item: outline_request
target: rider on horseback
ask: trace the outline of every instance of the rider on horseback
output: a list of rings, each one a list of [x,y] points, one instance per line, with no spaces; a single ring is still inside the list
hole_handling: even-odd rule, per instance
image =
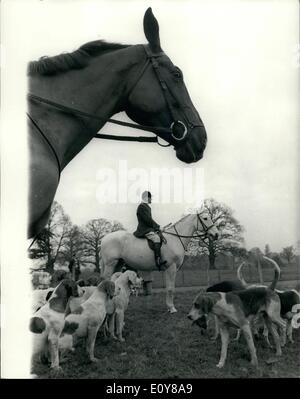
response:
[[[154,251],[155,259],[156,264],[159,270],[167,263],[161,260],[161,246],[160,227],[152,218],[151,209],[149,205],[152,200],[152,196],[149,191],[145,191],[142,195],[142,201],[139,205],[137,209],[138,226],[136,231],[133,234],[138,238],[146,238],[152,242]]]

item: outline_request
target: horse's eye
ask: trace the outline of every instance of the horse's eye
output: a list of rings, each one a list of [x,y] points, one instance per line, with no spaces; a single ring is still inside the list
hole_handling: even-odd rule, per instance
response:
[[[183,75],[181,71],[178,67],[175,67],[173,74],[173,76],[177,79],[183,79]]]

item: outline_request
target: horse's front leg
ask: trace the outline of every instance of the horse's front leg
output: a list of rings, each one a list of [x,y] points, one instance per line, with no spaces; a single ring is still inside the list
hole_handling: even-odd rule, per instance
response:
[[[173,313],[177,312],[173,302],[175,289],[176,272],[177,272],[176,264],[172,264],[165,272],[166,290],[166,302],[168,309],[169,313]]]
[[[119,260],[117,259],[115,259],[107,261],[103,261],[103,258],[101,261],[101,276],[106,279],[110,279],[110,278],[114,272]]]

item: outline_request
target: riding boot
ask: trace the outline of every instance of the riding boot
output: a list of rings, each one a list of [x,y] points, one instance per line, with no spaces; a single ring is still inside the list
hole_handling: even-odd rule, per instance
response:
[[[161,271],[161,266],[163,266],[168,262],[161,260],[161,247],[160,243],[154,243],[154,249],[155,259],[156,265],[159,271]]]

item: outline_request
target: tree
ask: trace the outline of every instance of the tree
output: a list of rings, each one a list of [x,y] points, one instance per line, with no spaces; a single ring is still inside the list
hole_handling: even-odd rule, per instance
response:
[[[297,240],[296,244],[295,253],[296,255],[300,255],[300,240]]]
[[[219,229],[219,235],[217,240],[215,240],[208,238],[204,240],[192,239],[189,246],[188,251],[190,253],[207,254],[209,258],[209,264],[211,269],[215,269],[215,262],[219,253],[229,253],[235,255],[244,256],[246,251],[242,249],[244,242],[242,235],[244,229],[233,215],[233,211],[228,206],[213,199],[205,199],[201,212],[207,212],[210,216],[214,224]]]
[[[85,247],[84,252],[85,257],[87,258],[86,262],[94,265],[95,271],[100,272],[100,257],[101,241],[104,236],[109,233],[115,231],[124,229],[121,223],[116,221],[112,221],[112,222],[102,218],[91,220],[86,224],[82,230],[82,234]]]
[[[34,259],[44,259],[43,269],[51,274],[53,273],[55,263],[59,258],[62,252],[65,243],[72,226],[69,216],[65,214],[63,207],[58,202],[54,201],[52,205],[48,222],[46,226],[37,237],[34,248],[31,249],[28,256]]]
[[[293,259],[295,256],[294,247],[292,246],[286,246],[288,247],[284,247],[280,255],[287,260],[288,263],[290,263]]]
[[[60,255],[60,262],[63,264],[68,263],[68,266],[71,273],[73,272],[73,266],[80,271],[80,265],[84,263],[84,255],[85,247],[83,235],[81,229],[77,225],[73,225],[68,232]]]

